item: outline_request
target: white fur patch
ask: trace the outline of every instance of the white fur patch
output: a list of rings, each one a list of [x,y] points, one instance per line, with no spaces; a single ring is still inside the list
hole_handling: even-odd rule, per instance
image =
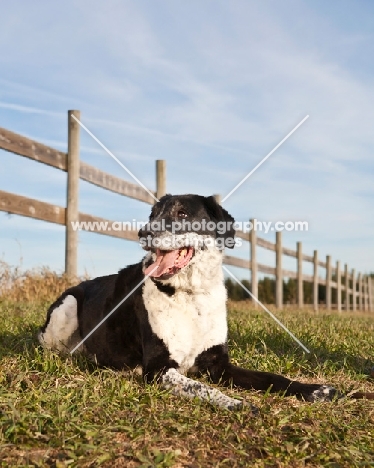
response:
[[[77,306],[77,302],[74,296],[68,295],[63,301],[61,305],[53,310],[48,324],[45,331],[39,333],[38,338],[43,347],[57,351],[67,353],[77,345],[81,340],[78,329]]]
[[[181,374],[175,369],[171,368],[163,375],[162,380],[163,385],[166,389],[170,389],[176,395],[192,398],[196,397],[200,399],[223,408],[232,410],[233,409],[241,408],[243,405],[242,401],[230,397],[224,394],[220,391],[207,385],[189,378]]]
[[[318,389],[313,391],[311,395],[310,401],[314,402],[318,402],[331,401],[336,397],[340,398],[339,397],[339,394],[335,388],[327,385],[321,385]]]
[[[197,356],[213,346],[225,343],[227,339],[226,292],[223,282],[223,275],[221,267],[222,259],[222,253],[213,248],[205,250],[198,250],[188,265],[175,275],[164,282],[175,287],[176,291],[173,296],[169,296],[159,290],[154,282],[149,278],[144,282],[143,297],[152,331],[165,343],[171,356],[178,364],[180,372],[185,373],[192,367]]]

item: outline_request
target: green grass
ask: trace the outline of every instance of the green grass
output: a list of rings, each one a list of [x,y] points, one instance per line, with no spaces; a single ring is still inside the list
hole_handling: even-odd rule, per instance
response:
[[[226,389],[225,393],[243,398],[259,407],[261,413],[255,418],[248,409],[230,413],[198,401],[178,398],[154,385],[145,386],[136,375],[96,368],[82,358],[62,358],[57,355],[43,352],[38,346],[35,337],[37,329],[44,320],[46,305],[35,303],[26,304],[2,301],[0,307],[0,466],[154,467],[234,467],[238,466],[269,467],[374,467],[374,402],[348,400],[331,403],[310,404],[278,395],[264,395],[254,392]],[[374,319],[369,315],[333,315],[286,311],[277,314],[281,319],[312,352],[308,357],[262,312],[251,311],[247,305],[230,306],[230,344],[232,360],[241,366],[285,374],[291,378],[332,384],[345,391],[356,389],[374,391],[374,387],[367,374],[374,362]]]

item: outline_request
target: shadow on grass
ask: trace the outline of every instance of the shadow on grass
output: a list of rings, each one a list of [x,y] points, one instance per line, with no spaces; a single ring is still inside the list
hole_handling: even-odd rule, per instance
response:
[[[43,353],[50,354],[50,351],[43,349],[39,342],[37,337],[40,327],[36,325],[28,325],[24,330],[13,333],[9,332],[0,332],[0,360],[1,360],[7,357],[24,357],[29,361],[39,361],[40,357]],[[78,353],[75,355],[60,356],[62,360],[67,359],[71,359],[74,363],[81,371],[92,372],[98,369],[97,365],[81,354]]]
[[[286,361],[291,358],[294,360],[300,357],[300,362],[307,363],[311,374],[317,366],[320,368],[327,365],[337,371],[343,369],[347,370],[355,374],[370,374],[370,370],[373,365],[373,359],[367,358],[343,349],[337,349],[333,350],[329,349],[328,344],[323,343],[322,337],[320,345],[316,346],[308,343],[308,339],[301,340],[306,347],[310,350],[310,354],[305,353],[290,337],[281,331],[274,331],[271,333],[252,334],[243,336],[238,329],[234,327],[230,327],[229,338],[229,343],[234,343],[240,348],[247,348],[253,346],[259,354],[263,353],[265,348],[271,351],[280,358]],[[305,372],[309,371],[303,365]]]
[[[25,328],[17,332],[0,332],[0,359],[6,357],[10,356],[14,357],[25,354],[32,355],[37,345],[38,347],[37,333],[40,327],[31,325],[27,325]]]

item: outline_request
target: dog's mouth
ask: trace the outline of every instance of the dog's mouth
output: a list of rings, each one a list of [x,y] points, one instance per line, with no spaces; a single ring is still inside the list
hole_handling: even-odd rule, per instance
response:
[[[156,253],[156,261],[150,265],[146,268],[144,273],[149,276],[152,277],[163,279],[169,278],[177,273],[183,268],[187,266],[192,258],[195,250],[191,247],[184,247],[179,249],[173,250],[163,250],[157,249],[155,253]]]

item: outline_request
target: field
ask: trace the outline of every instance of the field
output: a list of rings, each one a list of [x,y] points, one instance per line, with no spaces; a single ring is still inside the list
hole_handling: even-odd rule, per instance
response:
[[[4,270],[1,278],[6,287],[0,299],[0,466],[159,467],[235,467],[239,466],[268,467],[374,467],[374,402],[341,400],[332,403],[312,404],[276,395],[227,389],[226,393],[251,402],[259,408],[259,415],[253,416],[249,409],[229,412],[198,401],[178,398],[154,385],[144,386],[139,376],[96,368],[81,357],[63,358],[40,349],[35,338],[37,329],[43,321],[48,302],[67,281],[45,270],[20,280],[10,289],[15,276]],[[374,316],[364,315],[315,313],[296,311],[277,312],[278,317],[313,351],[308,357],[263,312],[251,310],[250,303],[233,303],[229,305],[231,355],[234,362],[245,367],[282,373],[291,378],[332,384],[345,391],[356,389],[374,392],[374,384],[367,376],[374,362]]]

